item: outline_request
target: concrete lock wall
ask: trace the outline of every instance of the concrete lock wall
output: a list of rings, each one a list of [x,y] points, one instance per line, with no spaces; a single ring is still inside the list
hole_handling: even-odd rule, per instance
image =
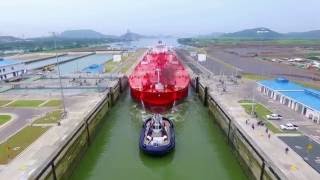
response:
[[[42,167],[42,168],[34,178],[35,179],[50,179],[54,180],[59,179],[66,179],[70,176],[72,171],[83,156],[86,150],[90,145],[91,139],[93,139],[97,130],[98,130],[100,124],[108,111],[116,101],[120,95],[122,91],[126,88],[127,84],[127,79],[128,78],[124,77],[119,79],[118,83],[114,87],[110,88],[110,90],[102,99],[91,111],[84,119],[74,131],[70,136],[69,140],[65,142],[65,144],[60,147],[60,151],[57,155],[52,157],[48,162],[47,166]]]
[[[261,153],[252,145],[254,143],[247,137],[246,137],[244,132],[225,111],[221,107],[214,99],[214,98],[208,95],[208,89],[200,80],[196,81],[192,80],[192,87],[199,87],[199,91],[198,93],[199,97],[203,103],[208,105],[209,112],[213,119],[220,127],[222,131],[226,135],[226,139],[228,143],[232,148],[238,159],[241,165],[250,179],[262,179],[266,180],[273,179],[280,179],[280,177],[275,173],[274,168],[269,165],[266,165],[265,159]],[[199,85],[194,84],[198,81]]]

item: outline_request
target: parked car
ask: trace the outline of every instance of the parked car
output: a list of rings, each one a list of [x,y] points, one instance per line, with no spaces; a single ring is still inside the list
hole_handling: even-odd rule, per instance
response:
[[[280,125],[280,128],[283,130],[298,130],[299,127],[296,125],[291,123],[287,123],[287,124]]]
[[[272,120],[281,120],[283,117],[281,115],[277,114],[268,114],[270,115],[266,115],[267,119]]]

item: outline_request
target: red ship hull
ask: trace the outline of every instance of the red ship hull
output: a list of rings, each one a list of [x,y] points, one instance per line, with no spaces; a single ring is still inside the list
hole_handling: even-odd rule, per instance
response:
[[[131,97],[135,100],[139,102],[143,102],[145,106],[151,107],[156,106],[170,107],[172,106],[174,102],[178,102],[182,100],[186,97],[188,96],[188,87],[178,91],[172,92],[157,92],[159,93],[141,91],[137,90],[131,88]]]
[[[154,49],[147,51],[138,64],[129,78],[130,89],[132,98],[137,101],[143,103],[147,107],[171,107],[174,103],[182,100],[188,95],[188,91],[189,83],[190,79],[188,74],[184,67],[178,59],[174,51],[166,49],[166,46],[161,45]]]

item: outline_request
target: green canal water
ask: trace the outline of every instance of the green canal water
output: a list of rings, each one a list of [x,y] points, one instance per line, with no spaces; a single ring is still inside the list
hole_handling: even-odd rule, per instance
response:
[[[189,97],[182,103],[176,106],[167,116],[174,120],[176,133],[176,147],[174,151],[166,156],[162,157],[151,157],[140,152],[138,146],[138,141],[142,123],[142,119],[149,115],[131,99],[128,91],[117,103],[106,116],[105,123],[102,123],[101,127],[87,152],[74,171],[71,179],[75,180],[90,179],[131,180],[142,180],[146,179],[151,180],[204,180],[208,179],[225,180],[238,180],[247,179],[226,141],[224,136],[219,128],[210,118],[207,110],[201,103],[193,92],[190,92]]]

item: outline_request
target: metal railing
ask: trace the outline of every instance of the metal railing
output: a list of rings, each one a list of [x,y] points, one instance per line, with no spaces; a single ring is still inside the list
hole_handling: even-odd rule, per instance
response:
[[[112,102],[112,91],[119,91],[120,93],[120,87],[119,83],[121,83],[120,79],[119,82],[113,89],[113,90],[106,93],[104,97],[89,114],[84,119],[80,125],[71,134],[61,147],[55,152],[52,155],[46,163],[40,168],[41,170],[35,172],[33,176],[37,180],[38,180],[46,177],[42,177],[45,175],[47,176],[51,171],[54,180],[58,179],[56,172],[55,163],[59,158],[64,156],[64,153],[71,144],[72,146],[72,142],[76,140],[81,134],[85,129],[87,132],[87,144],[90,144],[90,136],[89,127],[90,123],[99,112],[104,106],[106,102],[107,104],[110,97]]]
[[[269,160],[266,160],[267,155],[262,155],[261,150],[258,150],[252,143],[246,135],[236,126],[235,125],[236,130],[238,133],[245,141],[254,152],[259,158],[262,162],[261,172],[260,175],[260,179],[262,180],[265,170],[266,165],[272,174],[275,178],[280,180],[282,178],[280,177],[285,177],[283,173],[278,169],[275,172],[274,165],[272,168]],[[227,132],[228,144],[230,141],[230,131],[232,120],[228,114],[220,105],[220,104],[215,101],[213,97],[209,95],[207,98],[209,99],[210,103],[212,103],[226,120],[228,120],[228,134]],[[199,85],[198,86],[204,90],[205,90],[205,88],[198,80]],[[207,101],[205,98],[204,101]]]

